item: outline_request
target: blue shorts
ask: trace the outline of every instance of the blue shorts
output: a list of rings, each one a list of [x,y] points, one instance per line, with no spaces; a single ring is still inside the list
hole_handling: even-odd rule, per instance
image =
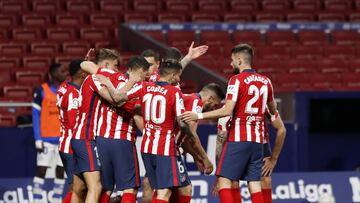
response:
[[[100,171],[100,162],[98,158],[98,155],[96,146],[95,141],[91,140],[92,141],[86,140],[79,140],[73,139],[72,138],[71,143],[73,150],[73,158],[74,156],[75,167],[74,174],[78,175],[82,175],[82,173],[87,172]]]
[[[142,157],[144,165],[146,171],[146,175],[148,178],[152,189],[162,189],[176,187],[183,187],[191,184],[190,180],[187,173],[187,170],[181,156],[165,156],[142,153]]]
[[[60,154],[61,159],[67,176],[67,180],[69,184],[72,184],[73,182],[73,176],[75,164],[73,156],[73,154],[66,153],[62,152],[59,152]]]
[[[223,149],[219,162],[217,165],[216,175],[224,177],[234,181],[242,180],[251,181],[260,181],[261,176],[262,172],[263,160],[263,144],[250,142],[226,142]]]
[[[134,143],[128,140],[112,139],[100,137],[96,137],[97,147],[101,164],[101,173],[103,189],[108,190],[113,190],[115,184],[117,190],[121,190],[140,187],[140,182],[139,167],[136,148]]]
[[[269,143],[265,143],[263,146],[263,156],[264,158],[269,157],[273,156],[272,155],[271,148],[270,149],[270,144]]]

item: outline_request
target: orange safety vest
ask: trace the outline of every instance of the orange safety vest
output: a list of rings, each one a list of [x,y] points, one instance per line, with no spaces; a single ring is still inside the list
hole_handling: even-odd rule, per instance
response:
[[[59,137],[60,135],[60,128],[59,111],[56,105],[56,94],[52,92],[48,84],[44,83],[42,86],[44,93],[44,97],[42,102],[42,106],[40,116],[40,128],[41,136],[45,138],[55,137]]]

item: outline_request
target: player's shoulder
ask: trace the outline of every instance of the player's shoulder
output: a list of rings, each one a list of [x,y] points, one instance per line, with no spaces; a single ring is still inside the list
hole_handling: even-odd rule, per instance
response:
[[[115,74],[116,72],[115,71],[110,69],[104,68],[102,68],[102,67],[98,69],[97,74]]]

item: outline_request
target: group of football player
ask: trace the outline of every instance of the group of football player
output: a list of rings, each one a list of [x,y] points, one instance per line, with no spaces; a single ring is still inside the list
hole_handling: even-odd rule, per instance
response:
[[[234,69],[234,76],[230,78],[226,95],[218,84],[212,83],[207,84],[198,92],[183,95],[180,85],[180,77],[184,69],[190,62],[206,53],[208,49],[206,45],[195,47],[193,42],[184,58],[177,48],[169,48],[162,57],[153,50],[146,50],[138,56],[130,57],[125,72],[118,71],[119,55],[116,51],[111,49],[89,50],[85,58],[72,61],[69,66],[71,80],[63,82],[57,90],[57,100],[61,124],[60,155],[71,185],[67,197],[67,202],[109,202],[111,194],[115,191],[121,191],[121,202],[132,203],[136,202],[138,190],[141,185],[138,156],[135,144],[138,129],[142,134],[141,156],[146,172],[142,186],[143,192],[142,202],[191,202],[192,187],[182,155],[188,153],[193,157],[199,171],[205,174],[211,174],[214,167],[202,146],[197,132],[198,120],[205,119],[220,119],[217,152],[218,159],[216,172],[217,180],[213,191],[219,194],[221,202],[241,202],[239,180],[247,180],[253,203],[271,202],[271,180],[270,176],[278,158],[285,138],[285,128],[277,110],[270,79],[257,73],[251,67],[253,48],[246,44],[239,44],[231,50],[231,64]],[[276,139],[272,154],[269,148],[267,130],[265,121],[266,115],[277,130]],[[221,103],[225,98],[225,102],[221,108]]]

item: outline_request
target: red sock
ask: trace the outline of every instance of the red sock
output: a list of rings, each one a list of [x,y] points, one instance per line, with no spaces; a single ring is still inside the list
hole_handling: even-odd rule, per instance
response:
[[[155,199],[155,203],[169,203],[169,201],[159,199]]]
[[[155,191],[154,190],[152,201],[151,203],[156,203],[157,192]]]
[[[124,193],[122,197],[121,203],[134,203],[136,202],[136,198],[135,194],[131,193]]]
[[[70,190],[69,193],[68,191],[62,202],[63,203],[71,203],[71,199],[72,193]]]
[[[190,203],[190,202],[192,198],[192,196],[178,195],[177,202],[178,203]]]
[[[99,203],[109,203],[110,198],[110,194],[109,196],[105,191],[102,191],[100,198],[100,199]]]
[[[272,189],[270,188],[266,189],[262,189],[263,196],[264,202],[265,203],[272,203]]]
[[[220,189],[219,192],[220,202],[223,203],[234,203],[234,200],[232,194],[232,189],[230,188],[223,188],[225,189]]]
[[[257,193],[252,193],[251,195],[252,203],[264,203],[263,196],[262,192],[255,192]]]
[[[241,200],[240,192],[240,188],[232,188],[231,190],[234,203],[239,203],[243,202]]]

